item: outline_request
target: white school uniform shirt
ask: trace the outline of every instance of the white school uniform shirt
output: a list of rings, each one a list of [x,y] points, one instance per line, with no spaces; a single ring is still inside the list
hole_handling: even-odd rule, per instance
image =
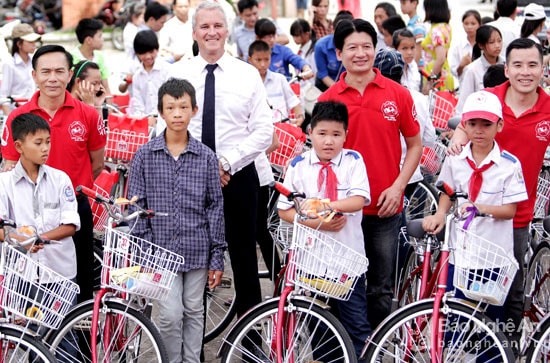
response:
[[[410,90],[420,91],[421,77],[416,61],[413,58],[413,61],[405,65],[405,69],[403,73],[400,81],[401,85],[402,85]]]
[[[494,165],[483,172],[483,182],[478,196],[475,202],[477,204],[494,205],[498,206],[506,204],[520,202],[528,199],[522,172],[521,164],[515,156],[506,151],[502,151],[495,141],[493,149],[478,167],[493,161]],[[508,256],[513,256],[513,219],[504,220],[487,217],[476,217],[467,229],[472,233],[501,246]],[[473,170],[468,163],[466,158],[474,160],[471,151],[471,143],[468,143],[460,154],[455,156],[447,156],[444,162],[438,180],[443,181],[456,191],[468,193],[470,180]],[[482,262],[483,256],[468,263],[471,269],[479,268],[494,267]],[[451,230],[451,242],[457,241],[458,235],[457,230]],[[466,201],[462,198],[459,205]],[[458,222],[461,227],[465,222]],[[451,261],[454,262],[453,255]],[[459,253],[458,249],[455,253]]]
[[[141,63],[133,76],[132,83],[133,89],[128,113],[133,116],[141,117],[147,115],[156,114],[158,110],[158,90],[163,83],[169,78],[169,64],[159,57],[157,57],[152,69],[148,72],[147,72]]]
[[[365,200],[365,206],[369,205],[371,201],[369,184],[366,167],[360,153],[345,148],[331,160],[331,166],[338,179],[338,200],[353,196],[363,196]],[[325,182],[319,191],[317,185],[319,171],[321,167],[319,159],[314,151],[310,150],[292,160],[287,170],[283,184],[287,188],[292,191],[303,192],[308,198],[312,197],[325,198]],[[360,210],[350,215],[346,215],[347,222],[343,229],[337,232],[322,231],[335,239],[343,243],[360,254],[365,254],[363,235],[361,225],[362,211]],[[294,207],[293,203],[289,202],[287,198],[281,195],[277,205],[278,209],[287,210]]]
[[[280,121],[288,116],[290,110],[300,104],[300,100],[299,99],[291,88],[285,76],[281,74],[267,70],[267,72],[264,80],[264,84],[267,94],[267,101],[273,112],[273,121],[276,122]]]
[[[161,53],[165,50],[169,50],[177,54],[183,54],[183,59],[189,59],[193,57],[192,48],[193,44],[192,29],[192,21],[191,21],[194,11],[192,8],[190,10],[188,21],[184,23],[175,16],[167,21],[159,32],[159,44]]]
[[[225,53],[217,62],[218,66],[214,71],[216,88],[215,89],[216,106],[215,111],[215,124],[216,154],[225,157],[231,166],[232,175],[252,163],[260,153],[264,153],[271,144],[273,136],[273,127],[271,111],[266,100],[266,91],[258,71],[253,66]],[[207,61],[199,55],[189,60],[177,62],[171,66],[171,76],[186,79],[195,87],[198,111],[191,121],[188,127],[190,133],[198,140],[202,140],[202,123],[206,69]]]
[[[36,85],[32,76],[32,58],[30,55],[27,63],[24,62],[17,52],[12,58],[7,59],[2,68],[2,80],[0,90],[0,102],[9,102],[8,97],[30,99],[36,90]]]
[[[448,59],[450,68],[453,75],[459,82],[459,86],[462,87],[461,83],[464,75],[464,69],[459,77],[457,70],[461,60],[467,54],[472,55],[473,47],[468,40],[466,36],[461,38],[457,38],[457,41],[451,45],[450,51],[448,55]]]
[[[34,226],[39,234],[52,230],[63,224],[71,224],[76,226],[78,231],[80,227],[80,219],[77,209],[77,203],[72,184],[68,176],[63,172],[45,165],[41,165],[36,184],[30,180],[19,161],[11,171],[0,173],[0,217],[14,220],[18,226]],[[60,244],[51,244],[29,255],[35,260],[65,277],[71,279],[76,276],[76,255],[74,243],[72,237],[62,239]],[[51,282],[39,277],[40,284]]]
[[[463,79],[460,88],[459,98],[455,113],[458,115],[462,114],[462,110],[465,102],[468,96],[473,93],[481,90],[485,88],[483,84],[483,78],[487,70],[492,65],[487,60],[483,54],[480,57],[467,66],[463,71]],[[504,64],[504,58],[499,56],[496,64]]]

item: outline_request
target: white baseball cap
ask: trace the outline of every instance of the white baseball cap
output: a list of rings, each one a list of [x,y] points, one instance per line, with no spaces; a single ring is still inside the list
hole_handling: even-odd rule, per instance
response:
[[[464,122],[473,119],[481,119],[488,120],[492,122],[498,122],[502,117],[502,106],[500,101],[495,94],[485,91],[479,91],[469,95],[467,98],[463,107],[462,120]]]
[[[546,19],[546,14],[543,6],[535,3],[530,3],[525,7],[524,12],[523,11],[525,20],[537,20]]]

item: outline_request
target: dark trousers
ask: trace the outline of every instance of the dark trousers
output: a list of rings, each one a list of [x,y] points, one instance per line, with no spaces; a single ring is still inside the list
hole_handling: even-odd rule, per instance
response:
[[[78,195],[77,200],[81,226],[79,231],[77,231],[73,237],[76,251],[77,267],[77,272],[76,281],[80,288],[80,293],[77,299],[79,303],[93,298],[93,244],[93,220],[92,213],[88,198],[83,195]]]
[[[255,167],[251,164],[231,176],[229,184],[222,189],[224,197],[224,209],[226,238],[233,271],[236,294],[236,310],[238,316],[242,316],[247,310],[261,302],[261,291],[259,282],[256,249],[256,227],[258,203],[259,182]]]
[[[269,203],[270,187],[268,186],[261,186],[259,190],[258,208],[256,228],[257,243],[260,247],[261,252],[272,280],[275,280],[281,269],[281,263],[278,252],[275,249],[274,242],[268,227],[268,215],[270,207]],[[276,200],[272,203],[276,204]]]

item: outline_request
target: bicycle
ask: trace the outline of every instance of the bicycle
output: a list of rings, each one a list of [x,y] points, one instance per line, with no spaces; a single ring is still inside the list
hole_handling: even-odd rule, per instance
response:
[[[0,258],[0,296],[1,300],[0,335],[0,362],[57,362],[56,358],[39,338],[37,331],[49,328],[57,328],[75,300],[79,290],[78,285],[45,266],[30,256],[25,247],[51,242],[40,238],[33,227],[26,226],[16,229],[16,225],[13,221],[0,219],[0,228],[4,230],[5,240],[2,244]],[[20,238],[26,239],[19,243]]]
[[[58,330],[50,332],[45,339],[52,349],[67,362],[132,361],[146,359],[155,362],[167,362],[167,354],[159,332],[153,323],[147,316],[150,312],[151,306],[150,301],[165,299],[177,272],[183,264],[183,257],[145,240],[131,235],[113,227],[114,222],[120,223],[163,214],[138,208],[136,212],[126,216],[122,214],[118,205],[133,202],[122,198],[116,200],[108,199],[88,188],[79,185],[77,192],[82,193],[104,205],[109,212],[109,220],[106,228],[101,280],[101,288],[96,294],[94,299],[81,303],[71,310],[61,324]],[[69,351],[62,346],[61,342],[68,339],[79,341],[77,347],[78,355],[71,355]]]
[[[299,362],[330,361],[332,355],[345,362],[356,362],[356,355],[351,340],[341,323],[327,309],[326,303],[319,300],[319,296],[343,300],[349,299],[357,278],[368,269],[368,261],[365,256],[354,251],[326,234],[299,223],[300,218],[309,218],[301,210],[299,201],[305,198],[304,194],[291,192],[278,183],[274,183],[275,188],[293,202],[297,213],[293,226],[293,237],[288,253],[288,263],[285,275],[285,286],[280,296],[261,303],[247,312],[231,329],[225,337],[218,353],[222,362],[250,361],[255,362],[284,362],[295,361]]]
[[[513,353],[504,334],[496,329],[498,325],[482,313],[486,304],[502,305],[518,267],[517,262],[499,246],[478,236],[456,224],[461,218],[458,214],[458,198],[467,198],[466,194],[454,191],[444,183],[438,181],[437,188],[447,194],[452,202],[453,207],[447,216],[444,237],[440,247],[440,258],[433,272],[436,281],[434,298],[420,300],[399,309],[386,318],[375,331],[365,346],[362,356],[372,362],[388,357],[409,362],[424,361],[429,360],[433,362],[451,361],[487,361],[488,354],[502,362],[514,362]],[[450,253],[449,240],[450,229],[454,224],[459,236],[454,247],[462,252],[455,255],[454,285],[463,292],[466,297],[478,301],[477,305],[449,297],[446,291]],[[425,279],[420,290],[431,294]],[[418,234],[421,225],[416,221],[416,228],[411,228],[411,233]],[[431,241],[438,237],[428,233],[425,238]],[[471,213],[475,216],[484,216],[474,209]],[[476,268],[476,260],[482,267]]]

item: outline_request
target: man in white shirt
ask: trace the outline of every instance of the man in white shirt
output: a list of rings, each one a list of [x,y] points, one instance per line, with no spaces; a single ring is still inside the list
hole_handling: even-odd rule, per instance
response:
[[[240,317],[250,308],[261,301],[261,292],[257,272],[256,240],[255,229],[257,215],[259,182],[254,164],[254,160],[269,147],[272,141],[273,129],[270,110],[266,101],[266,91],[257,70],[252,66],[226,53],[224,47],[229,33],[227,19],[221,5],[217,2],[205,1],[197,6],[193,19],[193,36],[198,45],[199,55],[187,61],[174,64],[172,75],[189,80],[196,90],[198,111],[191,120],[188,129],[193,136],[211,147],[218,155],[222,188],[224,199],[224,211],[227,241],[234,275],[235,288],[238,297],[236,301],[237,313]],[[214,96],[205,97],[205,91],[211,91],[210,82],[215,84]],[[206,122],[212,115],[214,113],[213,125]],[[216,109],[208,104],[212,100]]]
[[[190,10],[189,0],[174,0],[172,7],[174,15],[171,19],[166,22],[159,33],[160,52],[162,57],[166,55],[171,56],[171,60],[175,62],[179,61],[183,56],[188,59],[193,56],[192,51],[193,42],[191,21],[189,16]]]
[[[520,28],[515,22],[517,7],[517,0],[497,0],[497,12],[501,15],[498,19],[487,24],[497,28],[501,33],[503,42],[500,56],[505,59],[506,47],[514,40],[520,37]]]

